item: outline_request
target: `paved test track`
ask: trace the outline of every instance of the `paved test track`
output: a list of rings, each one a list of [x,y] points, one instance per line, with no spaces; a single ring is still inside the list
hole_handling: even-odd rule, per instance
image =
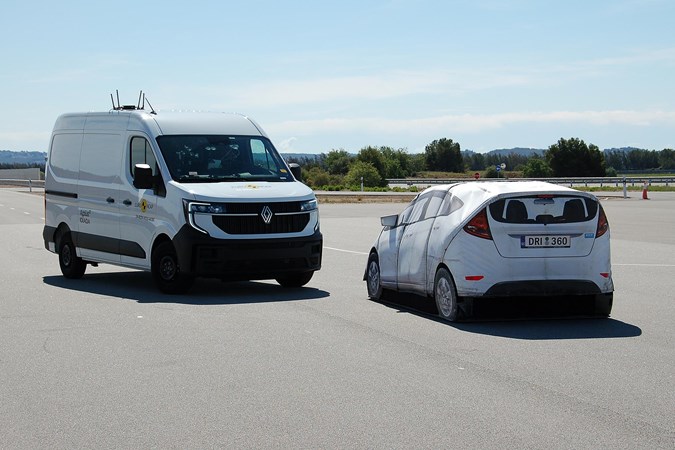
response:
[[[202,279],[188,296],[167,297],[157,293],[148,274],[105,265],[89,269],[82,281],[61,278],[56,256],[45,251],[42,241],[42,197],[13,189],[0,190],[0,448],[169,448],[506,448],[675,448],[675,193],[650,193],[652,199],[602,199],[611,224],[614,278],[616,283],[615,306],[610,320],[518,320],[447,324],[411,310],[368,301],[362,279],[366,254],[379,229],[379,216],[400,211],[402,204],[320,205],[325,245],[323,267],[305,289],[284,290],[272,282],[230,283]]]

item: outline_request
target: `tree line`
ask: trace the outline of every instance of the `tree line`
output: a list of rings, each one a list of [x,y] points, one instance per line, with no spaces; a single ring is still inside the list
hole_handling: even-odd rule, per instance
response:
[[[515,152],[507,155],[462,152],[459,143],[447,138],[435,140],[426,146],[424,153],[409,154],[406,149],[383,146],[379,147],[368,146],[363,148],[354,156],[343,149],[335,150],[312,157],[289,158],[289,162],[299,163],[302,167],[304,181],[312,187],[329,190],[358,189],[362,185],[370,188],[385,187],[387,179],[425,176],[432,176],[436,172],[459,177],[478,172],[482,178],[496,178],[500,175],[496,167],[504,163],[510,173],[516,172],[527,178],[564,177],[591,177],[616,176],[617,171],[630,170],[675,169],[675,150],[652,151],[636,149],[601,151],[595,144],[587,144],[579,138],[560,139],[546,150],[543,155],[526,156]]]

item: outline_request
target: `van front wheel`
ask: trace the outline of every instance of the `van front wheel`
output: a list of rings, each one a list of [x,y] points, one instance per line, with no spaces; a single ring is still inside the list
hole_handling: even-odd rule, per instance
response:
[[[58,250],[60,268],[64,277],[71,279],[79,279],[84,275],[86,268],[86,263],[76,254],[76,250],[69,232],[61,237],[59,244],[59,252]]]
[[[160,291],[166,294],[178,294],[185,293],[192,286],[193,278],[181,272],[174,246],[169,242],[163,242],[156,247],[152,254],[152,262],[151,271],[156,284]]]
[[[283,287],[290,288],[297,287],[301,287],[305,285],[310,281],[313,276],[313,272],[311,271],[309,272],[304,272],[296,273],[285,275],[281,277],[276,278],[276,281]]]

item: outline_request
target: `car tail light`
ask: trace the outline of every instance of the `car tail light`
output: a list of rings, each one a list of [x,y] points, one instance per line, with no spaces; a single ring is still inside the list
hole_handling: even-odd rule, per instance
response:
[[[605,234],[609,229],[609,224],[607,218],[601,205],[599,207],[599,212],[598,223],[596,231],[596,238],[597,238]]]
[[[485,208],[479,212],[465,225],[463,229],[468,233],[474,236],[479,237],[485,239],[492,239],[491,233],[489,225],[486,210]]]

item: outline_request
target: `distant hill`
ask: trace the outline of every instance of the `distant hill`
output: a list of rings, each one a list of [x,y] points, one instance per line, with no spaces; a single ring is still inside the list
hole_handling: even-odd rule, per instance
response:
[[[542,156],[546,151],[546,149],[526,148],[515,147],[517,148],[505,149],[497,149],[487,152],[487,154],[505,156],[512,154],[523,155],[521,156],[530,157],[536,155]]]
[[[39,164],[44,165],[46,160],[47,154],[46,152],[32,151],[18,151],[0,150],[0,164],[9,164],[26,165]]]

